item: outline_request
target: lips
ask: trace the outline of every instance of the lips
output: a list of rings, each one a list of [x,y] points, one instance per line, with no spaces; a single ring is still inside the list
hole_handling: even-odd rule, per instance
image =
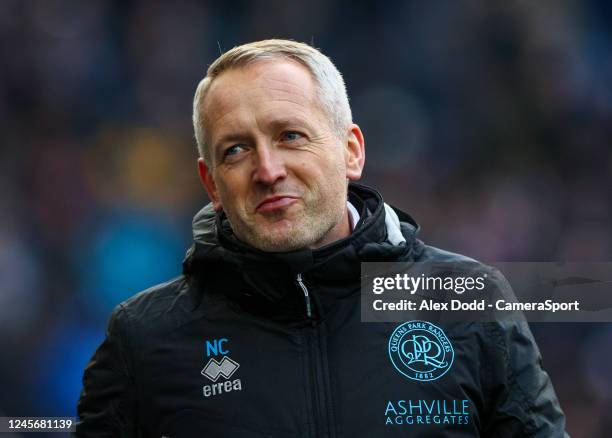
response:
[[[278,209],[284,208],[296,202],[298,198],[294,196],[288,195],[278,195],[267,198],[259,204],[256,208],[256,212],[269,212]]]

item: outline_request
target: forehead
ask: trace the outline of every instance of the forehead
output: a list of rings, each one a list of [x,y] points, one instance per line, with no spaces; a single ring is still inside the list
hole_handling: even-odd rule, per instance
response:
[[[222,73],[212,81],[202,108],[204,120],[209,131],[214,131],[221,125],[232,124],[255,116],[259,119],[289,115],[314,116],[313,112],[319,113],[316,96],[316,86],[311,74],[304,66],[295,61],[274,59],[257,61],[247,65],[230,69]]]

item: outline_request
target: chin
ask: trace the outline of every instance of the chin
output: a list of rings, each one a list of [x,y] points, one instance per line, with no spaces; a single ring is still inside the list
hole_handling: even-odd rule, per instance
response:
[[[300,237],[303,236],[297,236],[291,233],[271,233],[266,235],[260,236],[257,239],[257,247],[265,251],[276,252],[287,252],[303,248],[307,246]]]
[[[282,226],[280,227],[273,226],[263,228],[256,233],[251,235],[250,244],[255,247],[264,251],[273,252],[286,252],[309,247],[310,245],[308,233],[303,230],[297,230],[293,227]]]

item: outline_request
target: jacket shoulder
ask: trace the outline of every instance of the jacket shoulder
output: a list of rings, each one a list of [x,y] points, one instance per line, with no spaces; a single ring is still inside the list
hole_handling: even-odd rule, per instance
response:
[[[460,266],[464,269],[474,272],[479,272],[493,274],[496,276],[501,275],[497,269],[473,258],[460,254],[438,248],[430,245],[426,245],[419,241],[421,247],[417,257],[415,258],[415,262],[446,263]]]
[[[495,407],[486,422],[485,429],[486,435],[496,435],[502,431],[513,436],[530,436],[537,437],[564,436],[565,419],[549,377],[542,367],[540,352],[527,323],[522,314],[510,319],[470,325],[483,336],[486,353],[486,363],[489,377],[486,382],[487,392],[492,395],[489,403]],[[498,269],[466,256],[421,244],[421,251],[414,261],[448,264],[473,274],[487,274],[491,287],[487,290],[491,294],[511,300],[515,299],[514,292],[505,277]]]
[[[181,275],[166,282],[151,287],[134,295],[121,303],[113,310],[113,315],[122,314],[123,323],[129,326],[131,330],[148,332],[155,331],[163,331],[174,327],[185,320],[197,307],[199,303],[193,286],[185,276]]]
[[[473,263],[483,265],[474,259],[464,255],[452,252],[438,248],[433,246],[422,244],[422,250],[418,261],[448,262],[462,262]]]

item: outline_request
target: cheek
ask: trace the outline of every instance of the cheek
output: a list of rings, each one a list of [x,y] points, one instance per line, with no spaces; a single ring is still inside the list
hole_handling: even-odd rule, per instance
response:
[[[220,199],[224,206],[236,205],[241,196],[242,191],[241,187],[241,183],[240,179],[233,175],[224,174],[216,179],[216,183],[219,194]]]
[[[311,181],[315,181],[325,186],[334,185],[339,181],[344,181],[344,175],[346,166],[342,155],[331,151],[329,153],[323,154],[314,161],[304,161],[301,166],[301,169],[305,175],[309,175]]]
[[[223,189],[223,198],[225,201],[228,208],[232,209],[233,212],[242,216],[249,215],[253,207],[253,202],[255,198],[253,183],[249,178],[243,175],[233,175],[231,179],[226,179]]]
[[[344,155],[341,150],[339,152],[332,154],[328,159],[326,163],[327,165],[327,173],[331,176],[338,179],[343,181],[346,175],[346,164]]]

